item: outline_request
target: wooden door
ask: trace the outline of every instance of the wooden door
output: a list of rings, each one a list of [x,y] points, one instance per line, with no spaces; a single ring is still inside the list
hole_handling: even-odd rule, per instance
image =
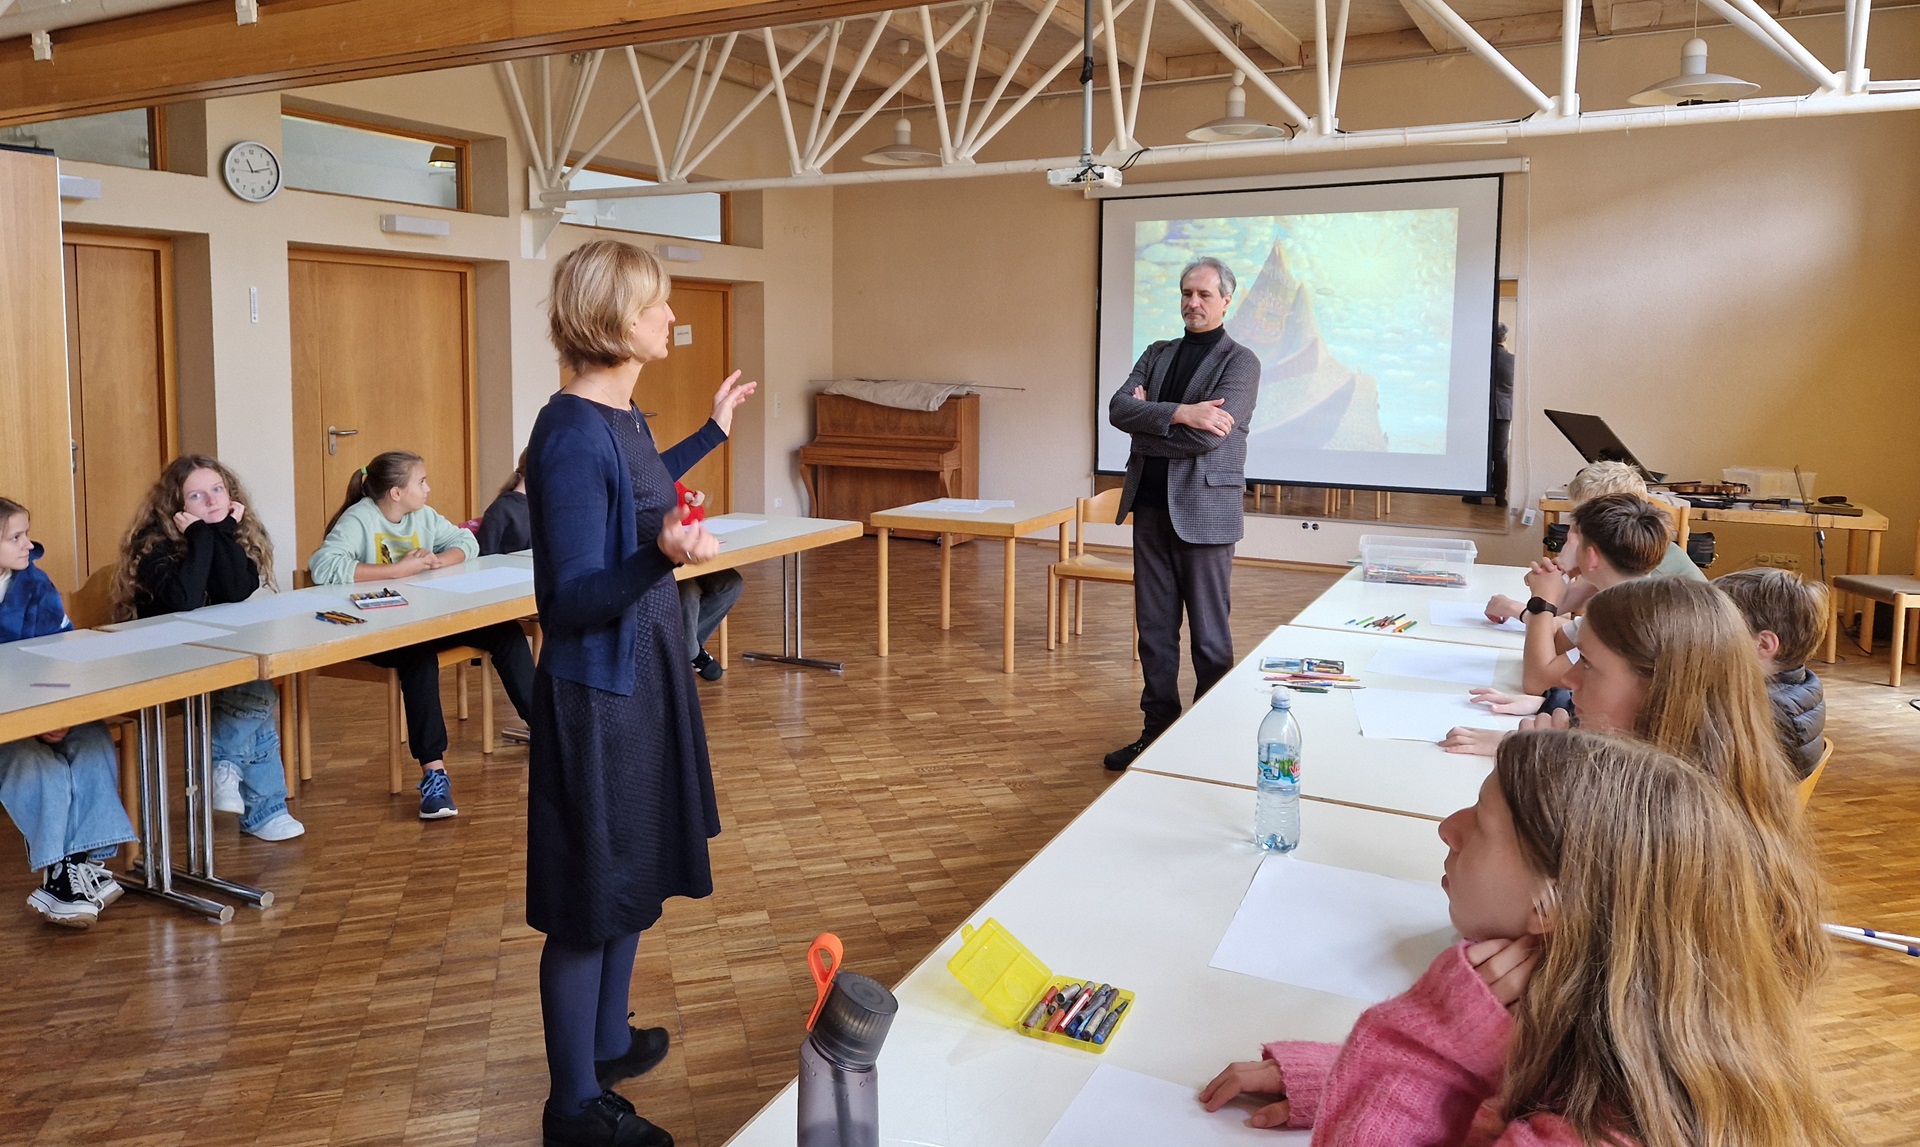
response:
[[[80,580],[117,561],[120,541],[147,490],[177,452],[178,440],[172,341],[171,242],[165,239],[68,231],[65,238],[68,361],[77,566]]]
[[[289,253],[297,539],[302,565],[324,537],[325,524],[341,503],[350,476],[374,456],[389,450],[409,450],[425,458],[433,508],[457,523],[476,514],[475,400],[471,265],[348,253],[296,250]]]
[[[0,426],[4,426],[6,449],[0,449],[0,494],[27,507],[32,515],[32,536],[48,548],[40,566],[63,592],[77,588],[65,330],[58,163],[55,157],[0,148]]]
[[[714,393],[731,368],[730,289],[724,284],[675,281],[669,303],[676,317],[667,359],[646,365],[636,387],[635,402],[648,417],[651,432],[664,450],[700,428],[711,416]],[[680,480],[690,489],[707,492],[709,513],[730,513],[732,502],[731,443],[716,449]]]

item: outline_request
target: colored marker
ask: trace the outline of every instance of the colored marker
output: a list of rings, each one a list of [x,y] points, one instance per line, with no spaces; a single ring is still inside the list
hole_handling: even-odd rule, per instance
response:
[[[1033,1027],[1041,1023],[1046,1017],[1055,998],[1058,993],[1058,989],[1049,989],[1044,998],[1038,1003],[1033,1011],[1023,1023],[1023,1027]]]
[[[1096,1043],[1103,1046],[1121,1015],[1128,1009],[1130,1001],[1122,1001],[1106,1017],[1092,1039]]]

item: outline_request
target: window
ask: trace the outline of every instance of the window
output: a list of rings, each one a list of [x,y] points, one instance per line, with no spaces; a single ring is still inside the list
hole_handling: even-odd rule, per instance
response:
[[[282,114],[282,153],[286,187],[456,210],[467,210],[466,187],[467,145],[462,141],[340,121],[305,112]]]
[[[726,243],[726,194],[691,192],[683,194],[644,198],[569,200],[564,222],[586,226]],[[570,186],[575,190],[652,186],[656,180],[590,167],[577,173]]]
[[[143,169],[158,167],[156,118],[153,109],[135,109],[0,128],[0,142],[49,150],[62,160],[108,164]]]

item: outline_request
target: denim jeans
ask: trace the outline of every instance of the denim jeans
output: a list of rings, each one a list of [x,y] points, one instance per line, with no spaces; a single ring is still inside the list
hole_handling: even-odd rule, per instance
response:
[[[689,659],[697,658],[706,643],[718,629],[722,620],[743,593],[745,582],[736,570],[728,569],[680,581],[678,587],[685,622]]]
[[[134,829],[123,808],[118,790],[118,761],[106,726],[96,722],[71,728],[62,741],[49,745],[36,737],[0,744],[0,800],[26,840],[30,867],[37,870],[81,852],[96,860],[111,856],[117,846],[135,839]]]
[[[278,694],[268,682],[252,681],[211,693],[211,743],[214,764],[229,764],[238,769],[244,808],[240,823],[242,831],[253,831],[286,810],[287,792],[276,717]]]

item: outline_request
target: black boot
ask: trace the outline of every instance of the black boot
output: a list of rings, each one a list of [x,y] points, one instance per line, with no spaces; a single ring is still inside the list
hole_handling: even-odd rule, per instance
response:
[[[630,1027],[630,1046],[627,1052],[612,1059],[595,1061],[596,1080],[604,1090],[611,1090],[617,1083],[643,1075],[661,1062],[668,1052],[670,1040],[668,1031],[662,1027],[639,1029]]]
[[[673,1137],[637,1114],[632,1104],[616,1093],[609,1091],[601,1094],[572,1116],[562,1116],[549,1105],[543,1109],[543,1141],[546,1147],[673,1147]]]

